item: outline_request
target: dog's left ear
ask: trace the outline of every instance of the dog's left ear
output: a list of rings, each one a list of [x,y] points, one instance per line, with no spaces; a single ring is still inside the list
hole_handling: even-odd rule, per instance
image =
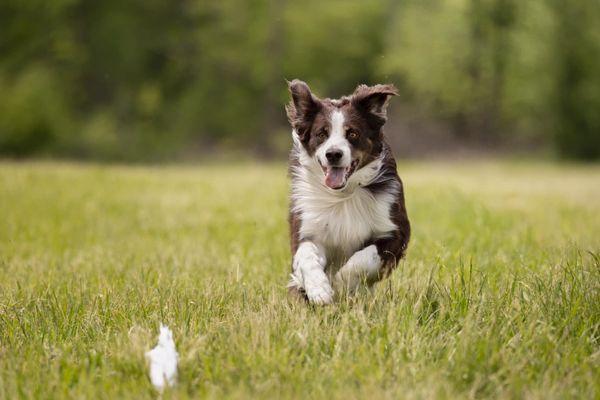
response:
[[[356,89],[351,98],[352,104],[359,110],[374,115],[380,124],[383,125],[387,118],[387,106],[391,97],[398,95],[398,91],[393,84],[379,84],[373,86],[359,85]]]

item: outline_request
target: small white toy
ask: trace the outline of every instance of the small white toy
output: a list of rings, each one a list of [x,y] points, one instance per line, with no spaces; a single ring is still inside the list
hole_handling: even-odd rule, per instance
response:
[[[172,386],[176,383],[177,372],[178,354],[176,350],[172,332],[168,327],[161,324],[160,329],[160,333],[158,339],[158,344],[151,350],[146,353],[146,356],[149,361],[150,367],[150,378],[152,383],[157,390],[162,391],[165,386]]]

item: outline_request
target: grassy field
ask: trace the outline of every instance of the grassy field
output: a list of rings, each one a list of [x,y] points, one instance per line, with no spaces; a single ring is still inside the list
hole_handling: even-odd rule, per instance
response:
[[[600,398],[600,167],[527,163],[422,163],[400,164],[414,234],[407,256],[390,279],[379,285],[375,293],[320,309],[288,301],[285,288],[290,264],[286,219],[287,187],[285,165],[134,167],[0,162],[0,398],[156,398],[148,378],[144,353],[154,345],[160,321],[172,327],[180,356],[179,384],[162,398],[439,398],[531,398],[535,399]]]

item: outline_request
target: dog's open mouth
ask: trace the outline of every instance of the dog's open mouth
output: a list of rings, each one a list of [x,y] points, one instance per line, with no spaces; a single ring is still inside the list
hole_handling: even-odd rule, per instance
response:
[[[348,179],[355,170],[358,163],[358,159],[354,159],[349,167],[342,167],[322,166],[325,176],[325,185],[332,189],[337,190],[341,189],[345,187]]]

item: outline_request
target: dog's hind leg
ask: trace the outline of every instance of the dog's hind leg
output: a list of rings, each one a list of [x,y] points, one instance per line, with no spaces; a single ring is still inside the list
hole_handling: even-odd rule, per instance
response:
[[[332,302],[333,298],[333,290],[326,274],[325,275],[326,259],[324,249],[320,246],[310,241],[303,241],[299,246],[293,258],[293,270],[290,282],[287,287],[296,292],[305,294],[309,302],[315,304],[328,304]]]

